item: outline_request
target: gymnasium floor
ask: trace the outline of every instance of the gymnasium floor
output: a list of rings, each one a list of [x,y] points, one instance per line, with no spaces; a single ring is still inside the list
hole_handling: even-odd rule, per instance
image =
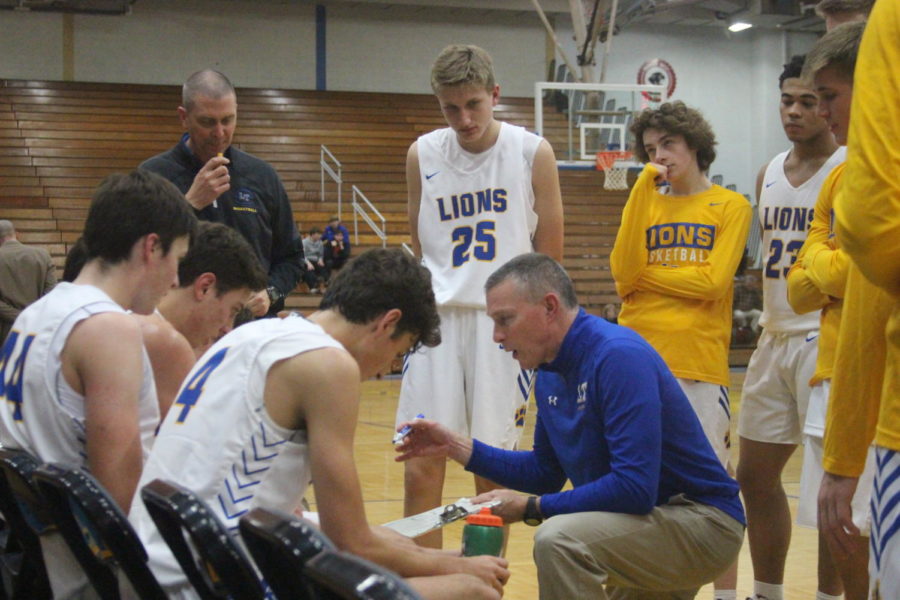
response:
[[[399,377],[364,383],[356,439],[356,458],[363,489],[367,515],[371,523],[381,523],[402,517],[403,466],[393,461],[392,435],[395,409],[400,385]],[[795,526],[786,568],[785,587],[785,600],[800,600],[814,597],[816,588],[816,535],[814,531]],[[532,600],[538,597],[535,569],[531,557],[532,529],[520,523],[512,526],[507,554],[512,574],[504,597],[508,600]],[[448,503],[473,494],[472,477],[452,461],[448,466],[444,500]],[[796,509],[802,458],[799,450],[789,462],[783,477],[792,510]],[[738,596],[741,600],[752,592],[752,571],[746,538],[740,559]],[[744,375],[742,371],[732,371],[731,399],[734,423],[740,407],[740,393]],[[462,524],[456,523],[445,528],[445,548],[459,548]],[[530,447],[534,423],[532,409],[527,420],[522,448]],[[712,585],[703,588],[697,597],[702,600],[712,599]],[[732,462],[737,463],[737,447],[732,447]]]

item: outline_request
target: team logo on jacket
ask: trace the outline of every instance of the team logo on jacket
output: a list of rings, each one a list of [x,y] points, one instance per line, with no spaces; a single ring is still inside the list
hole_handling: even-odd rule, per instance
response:
[[[583,410],[586,404],[587,382],[583,382],[578,385],[577,394],[576,405],[579,410]]]
[[[257,213],[257,205],[255,196],[251,190],[244,188],[239,188],[234,195],[234,211]]]

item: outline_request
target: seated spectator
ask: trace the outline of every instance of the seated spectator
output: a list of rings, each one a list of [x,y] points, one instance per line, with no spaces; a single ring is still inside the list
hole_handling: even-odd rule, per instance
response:
[[[350,255],[350,237],[348,229],[342,224],[339,216],[334,215],[329,218],[328,222],[322,234],[322,238],[323,242],[329,242],[337,239],[338,232],[342,233],[348,259]]]
[[[601,313],[603,318],[610,323],[617,324],[618,319],[619,307],[617,304],[609,303],[604,305]]]
[[[314,225],[310,230],[308,236],[302,239],[305,261],[305,270],[302,276],[311,293],[319,293],[323,290],[320,289],[329,278],[329,270],[325,263],[324,246],[320,229]]]
[[[334,239],[325,241],[323,233],[323,239],[325,258],[325,264],[330,273],[339,270],[346,262],[350,256],[350,246],[343,230],[340,229],[334,233]]]

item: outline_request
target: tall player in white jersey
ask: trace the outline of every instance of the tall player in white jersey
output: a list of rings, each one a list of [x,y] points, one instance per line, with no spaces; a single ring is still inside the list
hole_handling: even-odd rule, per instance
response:
[[[791,518],[785,493],[781,483],[781,471],[801,440],[810,390],[809,383],[815,369],[819,311],[797,316],[787,302],[786,276],[805,240],[820,187],[832,168],[844,160],[845,150],[839,147],[824,120],[817,113],[818,100],[814,92],[799,79],[803,57],[794,57],[779,78],[781,92],[780,113],[785,133],[793,145],[761,169],[756,183],[764,250],[762,335],[748,365],[737,429],[740,439],[740,454],[737,472],[747,511],[748,533],[754,572],[754,592],[756,599],[781,600],[785,561],[791,534]],[[823,574],[820,567],[820,578],[836,577],[833,572]]]
[[[165,292],[178,284],[177,265],[186,252],[196,220],[182,194],[171,183],[156,175],[138,171],[128,175],[112,175],[95,192],[83,232],[88,260],[74,283],[62,283],[19,315],[0,353],[0,442],[4,447],[27,450],[41,461],[79,465],[91,472],[123,510],[127,512],[159,419],[154,383],[138,323],[125,310],[149,315]],[[93,590],[57,533],[41,539],[55,598],[81,597]]]
[[[503,448],[514,448],[520,437],[531,384],[531,372],[521,370],[517,362],[492,340],[492,323],[485,313],[483,285],[497,266],[520,254],[535,251],[562,259],[563,233],[562,207],[555,156],[549,142],[520,128],[494,119],[493,109],[499,101],[500,87],[495,81],[490,55],[477,46],[454,45],[444,48],[432,67],[431,85],[449,127],[421,136],[409,149],[406,167],[409,221],[414,252],[431,272],[441,320],[442,345],[409,355],[405,367],[396,422],[414,419],[419,413],[457,432]],[[441,503],[446,460],[418,457],[406,463],[404,513],[409,516],[435,507]],[[417,539],[424,546],[441,547],[440,530]],[[497,486],[476,476],[476,489],[480,494]]]
[[[407,576],[454,574],[447,577],[415,579],[410,582],[427,598],[498,598],[508,574],[505,560],[494,557],[465,558],[423,548],[378,534],[367,525],[353,454],[353,435],[357,424],[360,381],[386,371],[397,355],[419,345],[440,343],[439,326],[429,272],[400,250],[369,250],[347,264],[330,285],[318,311],[307,318],[265,319],[239,327],[214,344],[199,360],[185,380],[164,422],[141,480],[141,486],[158,477],[176,481],[196,492],[235,536],[240,516],[257,506],[295,512],[311,480],[315,480],[315,494],[322,529],[340,549],[358,554]],[[130,517],[148,552],[149,564],[170,598],[197,598],[193,589],[139,499],[134,500]]]

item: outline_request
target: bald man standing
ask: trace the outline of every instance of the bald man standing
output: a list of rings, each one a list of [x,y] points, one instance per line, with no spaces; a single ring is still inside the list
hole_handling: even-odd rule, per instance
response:
[[[234,87],[225,75],[212,69],[204,69],[191,75],[183,85],[182,104],[177,111],[185,132],[175,147],[142,163],[140,168],[159,174],[173,183],[185,196],[200,220],[223,223],[241,233],[250,244],[268,275],[268,287],[252,297],[247,306],[257,316],[275,313],[283,307],[283,300],[296,286],[303,273],[303,248],[295,226],[291,208],[284,186],[273,167],[263,160],[244,152],[231,145],[237,122],[237,101]]]
[[[52,289],[57,280],[55,269],[48,252],[42,248],[25,245],[18,241],[13,223],[8,220],[0,220],[0,344],[5,340],[16,318],[23,309]]]

